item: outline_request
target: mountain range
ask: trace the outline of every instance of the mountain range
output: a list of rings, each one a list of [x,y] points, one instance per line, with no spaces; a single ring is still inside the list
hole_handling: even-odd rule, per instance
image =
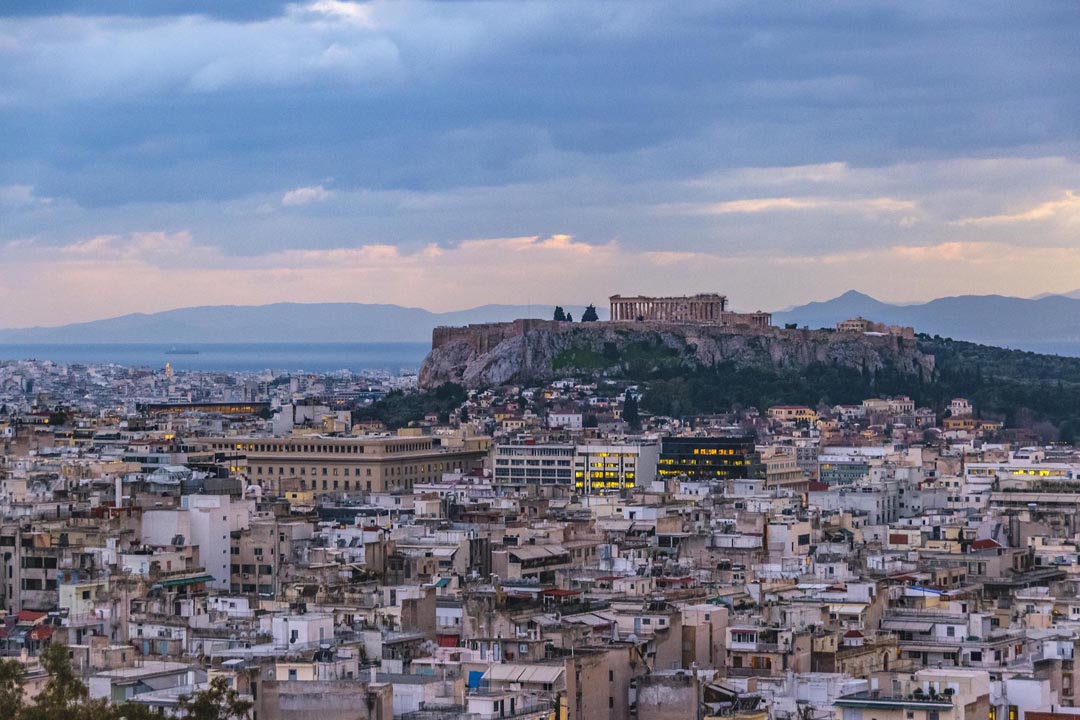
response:
[[[259,306],[207,306],[184,308],[148,314],[138,313],[100,320],[53,327],[37,327],[0,330],[0,344],[68,343],[145,343],[168,344],[223,343],[297,343],[430,342],[433,327],[444,325],[458,326],[474,323],[507,321],[519,318],[552,318],[553,307],[545,305],[487,305],[465,310],[437,313],[423,309],[386,304],[334,303],[279,303]],[[580,318],[585,306],[568,305],[564,308],[575,318]],[[607,309],[597,307],[601,319],[607,318]]]
[[[919,304],[901,305],[888,304],[856,291],[850,291],[838,297],[824,302],[814,302],[773,314],[773,323],[780,325],[792,323],[812,328],[831,327],[843,320],[858,317],[889,324],[912,326],[918,332],[995,346],[1053,354],[1080,356],[1080,297],[1070,297],[1073,293],[1062,295],[1046,295],[1029,299],[995,295],[946,297]]]
[[[171,344],[198,343],[428,342],[435,326],[507,321],[518,318],[551,318],[552,307],[544,305],[487,305],[465,310],[437,313],[423,309],[384,304],[336,303],[306,304],[283,303],[257,306],[201,306],[147,314],[131,314],[108,319],[60,326],[0,330],[0,344],[59,343],[148,343]],[[839,321],[860,316],[878,322],[912,326],[919,332],[990,345],[1055,354],[1080,356],[1080,291],[1058,295],[1045,295],[1029,299],[994,295],[946,297],[919,304],[889,304],[854,290],[827,301],[816,302],[773,313],[775,325],[794,324],[813,328],[832,327]],[[585,307],[567,305],[566,310],[579,319]],[[601,319],[607,318],[607,307],[597,307]]]

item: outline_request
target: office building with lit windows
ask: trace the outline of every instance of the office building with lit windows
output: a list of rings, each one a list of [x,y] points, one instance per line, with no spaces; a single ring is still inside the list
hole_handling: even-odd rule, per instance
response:
[[[575,459],[574,484],[576,490],[591,494],[599,494],[648,485],[655,480],[660,446],[654,442],[610,445],[590,444],[578,445]]]
[[[695,480],[716,480],[763,477],[764,468],[755,447],[753,436],[735,437],[667,437],[662,440],[657,472],[660,478],[675,477],[685,477]]]
[[[497,445],[493,448],[492,461],[495,482],[500,485],[523,487],[527,485],[560,486],[584,493],[595,494],[614,492],[650,483],[654,480],[660,447],[655,443],[603,444],[544,443],[538,444],[527,440]]]

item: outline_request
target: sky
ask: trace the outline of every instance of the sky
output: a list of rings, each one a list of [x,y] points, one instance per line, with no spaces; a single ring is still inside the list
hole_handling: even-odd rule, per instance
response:
[[[737,310],[778,309],[856,289],[887,301],[908,302],[960,294],[1032,295],[1080,289],[1080,4],[1069,2],[742,2],[715,0],[584,2],[409,2],[194,0],[0,0],[0,327],[50,325],[193,305],[336,301],[387,302],[447,311],[489,303],[605,303],[607,295],[723,292]]]

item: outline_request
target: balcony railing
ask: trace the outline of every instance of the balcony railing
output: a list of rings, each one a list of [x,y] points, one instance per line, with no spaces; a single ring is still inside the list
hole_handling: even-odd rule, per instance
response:
[[[751,652],[776,653],[780,653],[780,645],[775,643],[759,642],[737,642],[733,641],[730,646],[729,650],[735,652]]]
[[[725,669],[725,673],[730,677],[769,677],[779,670],[776,668],[745,668],[731,667]]]

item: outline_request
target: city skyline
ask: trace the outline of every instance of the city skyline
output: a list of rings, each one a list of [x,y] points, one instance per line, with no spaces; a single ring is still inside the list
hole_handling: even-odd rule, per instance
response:
[[[619,288],[658,295],[718,289],[737,299],[740,310],[775,310],[857,289],[887,302],[910,302],[957,294],[1032,295],[1075,290],[1080,283],[1080,169],[1073,121],[1079,110],[1080,10],[1063,3],[941,7],[936,3],[770,8],[750,4],[542,3],[192,3],[142,4],[106,1],[6,7],[0,21],[0,250],[0,327],[51,325],[197,305],[287,302],[383,302],[445,310],[495,303],[597,302]]]

